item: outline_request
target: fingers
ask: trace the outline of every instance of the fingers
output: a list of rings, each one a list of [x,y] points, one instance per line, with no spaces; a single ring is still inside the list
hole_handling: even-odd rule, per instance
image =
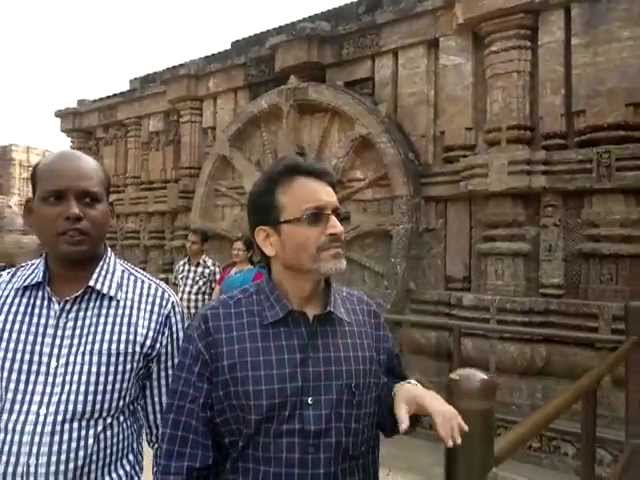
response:
[[[437,433],[445,444],[448,449],[462,444],[462,434],[469,430],[466,424],[457,412],[452,415],[445,415],[440,419],[435,421]]]
[[[396,397],[396,401],[394,403],[394,410],[400,433],[403,434],[408,430],[410,424],[409,419],[409,415],[408,408],[404,402],[400,402]]]
[[[462,417],[459,416],[459,423],[462,429],[465,433],[469,431],[469,428],[462,418]]]
[[[468,427],[459,414],[458,415],[456,411],[456,420],[454,424],[454,436],[456,445],[461,445],[462,441],[462,434],[468,432]]]

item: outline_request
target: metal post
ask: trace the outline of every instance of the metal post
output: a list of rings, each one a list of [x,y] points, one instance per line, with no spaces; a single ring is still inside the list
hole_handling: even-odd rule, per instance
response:
[[[446,450],[445,461],[445,480],[486,480],[494,465],[495,405],[497,382],[491,377],[480,370],[469,368],[455,370],[449,375],[447,386],[448,400],[458,410],[469,427],[469,432],[465,435],[461,446]]]
[[[584,395],[582,400],[581,425],[581,480],[596,480],[595,472],[596,452],[597,418],[597,387]]]

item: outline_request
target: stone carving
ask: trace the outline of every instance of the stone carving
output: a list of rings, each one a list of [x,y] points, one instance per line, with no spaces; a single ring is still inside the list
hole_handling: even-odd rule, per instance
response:
[[[272,54],[271,56],[261,57],[253,57],[247,60],[246,69],[247,83],[255,83],[267,80],[273,76],[275,72],[275,58]]]
[[[340,179],[339,196],[343,204],[352,211],[353,225],[348,232],[348,255],[353,268],[345,280],[364,288],[391,305],[401,296],[406,270],[406,257],[412,230],[414,212],[412,204],[407,202],[414,187],[408,174],[407,151],[402,139],[374,108],[346,89],[311,83],[292,83],[271,92],[252,103],[222,133],[222,139],[201,171],[190,223],[205,226],[220,236],[230,238],[245,227],[244,210],[246,193],[261,169],[284,154],[303,151],[309,160],[330,164]],[[354,125],[351,131],[339,128],[348,124]]]
[[[482,220],[486,229],[482,233],[482,242],[475,248],[481,258],[481,265],[485,292],[491,294],[513,296],[524,295],[531,287],[527,270],[529,264],[527,258],[531,252],[531,232],[527,228],[525,221],[526,216],[524,203],[519,199],[512,197],[496,197],[489,199]]]
[[[562,227],[562,213],[563,209],[562,196],[555,194],[544,194],[541,201],[540,222],[540,269],[539,274],[540,294],[550,296],[562,296],[565,292],[564,287],[565,283],[564,276],[564,237]]]
[[[527,145],[531,142],[533,128],[530,115],[530,97],[532,62],[532,40],[536,23],[536,16],[528,14],[518,14],[512,16],[488,21],[482,24],[479,30],[484,39],[484,61],[487,96],[486,108],[487,112],[487,120],[485,128],[485,141],[489,146]]]
[[[117,112],[118,114],[117,108],[113,107],[115,108],[109,108],[103,109],[98,112],[98,116],[99,122],[103,123],[112,122],[116,120],[117,118]]]
[[[597,184],[608,184],[613,183],[615,171],[615,156],[611,150],[607,149],[596,149],[594,152],[594,166],[593,164],[594,179]]]
[[[637,241],[640,236],[640,218],[636,196],[628,193],[603,193],[585,197],[585,205],[581,213],[584,241],[577,245],[576,249],[580,256],[581,269],[580,296],[585,299],[596,300],[621,301],[634,298],[640,287],[637,276],[633,274],[640,263],[640,246]]]
[[[341,55],[342,59],[348,59],[368,54],[375,53],[380,47],[380,33],[377,31],[372,31],[352,36],[346,39],[343,43],[341,49]]]

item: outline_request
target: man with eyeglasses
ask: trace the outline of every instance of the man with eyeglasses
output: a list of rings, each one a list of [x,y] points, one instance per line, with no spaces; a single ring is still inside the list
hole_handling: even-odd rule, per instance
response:
[[[467,428],[459,414],[437,394],[406,378],[391,336],[376,305],[363,294],[331,283],[330,277],[346,270],[344,225],[350,216],[337,203],[335,176],[323,166],[293,157],[279,161],[266,170],[254,185],[248,197],[248,222],[254,238],[269,266],[270,274],[264,281],[220,299],[198,315],[186,337],[165,410],[158,475],[163,479],[205,478],[210,479],[378,479],[379,431],[388,436],[404,433],[419,415],[431,415],[437,432],[448,447],[458,444]]]

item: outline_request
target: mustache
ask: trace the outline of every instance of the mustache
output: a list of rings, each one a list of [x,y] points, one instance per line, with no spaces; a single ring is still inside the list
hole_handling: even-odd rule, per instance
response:
[[[344,241],[336,240],[330,240],[325,242],[324,242],[319,246],[318,251],[322,252],[323,251],[332,249],[337,248],[344,250],[345,250],[345,243]]]

